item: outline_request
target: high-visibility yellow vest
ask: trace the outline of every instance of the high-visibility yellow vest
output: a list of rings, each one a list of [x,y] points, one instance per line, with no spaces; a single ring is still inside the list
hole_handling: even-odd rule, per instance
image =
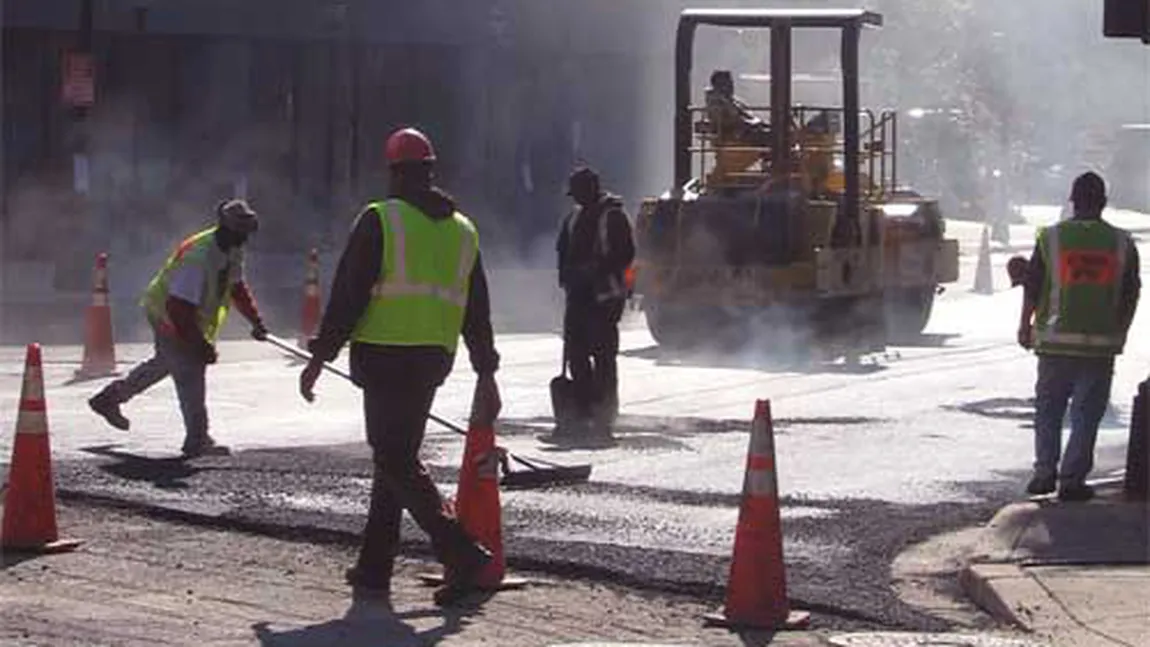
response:
[[[1035,349],[1038,353],[1081,356],[1110,356],[1122,353],[1126,335],[1119,317],[1123,278],[1132,240],[1126,232],[1100,220],[1075,220],[1061,222],[1041,230],[1038,236],[1038,248],[1043,255],[1046,273],[1037,306],[1035,328]]]
[[[478,255],[478,233],[471,220],[457,211],[448,218],[434,220],[403,200],[393,199],[369,205],[380,219],[383,235],[381,274],[373,289],[371,302],[353,330],[352,340],[363,343],[396,346],[439,346],[451,353],[455,352],[462,329],[470,285],[470,276]]]
[[[174,330],[166,308],[171,276],[176,270],[188,266],[199,267],[203,274],[204,280],[197,310],[199,327],[207,341],[214,342],[227,317],[230,307],[232,287],[242,265],[242,251],[238,248],[230,253],[219,250],[214,235],[218,227],[212,227],[189,237],[181,242],[150,282],[141,301],[150,323],[162,333],[173,334]]]

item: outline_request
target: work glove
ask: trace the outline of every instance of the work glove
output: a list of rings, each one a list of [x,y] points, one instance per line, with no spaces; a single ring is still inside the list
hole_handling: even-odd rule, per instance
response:
[[[302,371],[299,380],[299,388],[301,396],[309,403],[314,401],[314,387],[323,368],[323,362],[313,356]]]
[[[218,359],[217,351],[214,345],[204,340],[198,349],[198,355],[205,365],[211,365],[216,363]]]
[[[251,337],[257,341],[266,341],[269,333],[269,331],[262,320],[258,320],[252,324]]]
[[[502,404],[498,386],[493,374],[484,374],[479,376],[473,397],[471,420],[471,425],[482,427],[493,425],[501,410]]]

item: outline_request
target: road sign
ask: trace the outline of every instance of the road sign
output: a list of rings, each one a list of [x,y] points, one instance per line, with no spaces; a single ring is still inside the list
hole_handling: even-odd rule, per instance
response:
[[[67,104],[74,107],[89,107],[93,105],[95,96],[94,61],[93,57],[90,53],[72,52],[66,52],[63,59],[62,100]]]

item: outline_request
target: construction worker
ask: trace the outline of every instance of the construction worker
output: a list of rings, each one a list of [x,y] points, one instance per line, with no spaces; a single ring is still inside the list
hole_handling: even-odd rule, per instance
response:
[[[623,314],[627,293],[625,274],[634,259],[635,250],[631,226],[620,198],[601,190],[599,175],[593,170],[585,167],[577,169],[570,177],[568,194],[576,205],[563,222],[557,241],[559,284],[566,294],[564,322],[564,346],[572,377],[577,419],[572,421],[558,421],[560,435],[594,434],[609,435],[618,410],[617,356],[619,344],[618,324]],[[571,423],[569,428],[562,428],[565,422]]]
[[[1036,393],[1034,474],[1026,489],[1031,495],[1051,494],[1057,486],[1059,499],[1075,501],[1089,500],[1094,492],[1084,481],[1091,470],[1098,427],[1108,405],[1115,358],[1123,349],[1140,295],[1139,254],[1129,233],[1101,220],[1107,201],[1105,184],[1099,175],[1087,172],[1074,181],[1070,198],[1074,217],[1040,230],[1025,276],[1025,293],[1017,342],[1038,355]],[[1060,462],[1062,425],[1069,401],[1072,434]]]
[[[707,117],[716,129],[719,141],[723,143],[739,143],[748,146],[766,147],[771,145],[771,133],[769,127],[760,118],[753,114],[747,104],[734,94],[734,82],[731,72],[726,70],[714,70],[710,78],[710,85],[704,92]]]
[[[141,303],[154,332],[155,350],[153,357],[136,367],[124,378],[112,382],[89,400],[90,408],[117,429],[128,430],[130,423],[119,407],[169,375],[173,378],[185,426],[186,435],[182,450],[185,457],[228,454],[228,448],[215,443],[208,432],[205,374],[207,366],[217,361],[215,342],[233,303],[252,326],[252,336],[258,340],[266,339],[267,331],[254,298],[244,278],[244,244],[258,228],[258,216],[244,200],[229,200],[219,204],[216,211],[217,224],[191,236],[181,243],[150,282]]]
[[[387,599],[399,540],[402,510],[407,509],[427,535],[448,579],[433,597],[438,605],[451,605],[470,592],[476,576],[492,558],[490,551],[475,542],[444,509],[441,496],[418,456],[435,393],[452,369],[458,339],[462,333],[478,378],[472,414],[472,425],[492,425],[502,404],[495,379],[500,359],[494,345],[487,284],[480,256],[476,228],[449,196],[432,184],[436,156],[430,140],[417,129],[406,128],[393,133],[386,142],[385,156],[390,168],[390,195],[386,200],[368,205],[357,218],[341,258],[318,335],[308,344],[313,357],[300,376],[300,392],[309,402],[323,363],[334,359],[346,342],[351,341],[350,368],[355,383],[363,389],[366,432],[375,465],[370,506],[358,562],[347,573],[348,581],[358,593]]]

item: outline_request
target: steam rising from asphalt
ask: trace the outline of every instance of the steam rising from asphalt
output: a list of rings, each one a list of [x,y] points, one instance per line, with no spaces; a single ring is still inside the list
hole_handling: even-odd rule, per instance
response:
[[[863,100],[867,106],[898,109],[902,128],[901,179],[943,199],[944,215],[979,218],[1006,211],[1008,203],[1061,202],[1073,174],[1089,166],[1107,172],[1118,124],[1150,121],[1150,47],[1101,38],[1101,3],[1072,0],[1014,0],[1008,3],[968,0],[873,0],[867,6],[886,15],[886,27],[863,35]],[[511,124],[497,132],[536,140],[530,156],[498,169],[481,155],[479,107],[464,99],[456,120],[477,137],[459,145],[446,184],[480,225],[499,319],[504,329],[555,329],[559,299],[554,276],[554,234],[568,206],[560,179],[540,180],[542,163],[568,168],[583,160],[603,170],[606,188],[622,194],[633,218],[642,199],[668,190],[672,173],[673,52],[677,14],[683,7],[842,6],[837,2],[758,1],[550,2],[518,11],[512,2],[502,2],[519,34],[551,33],[561,24],[566,39],[595,43],[601,50],[635,55],[641,62],[625,71],[599,66],[593,79],[572,78],[568,60],[555,71],[555,83],[571,84],[572,105],[540,103],[537,122]],[[285,136],[257,122],[238,129],[228,141],[175,170],[148,154],[147,143],[132,150],[132,97],[110,94],[92,125],[92,159],[102,171],[91,177],[92,193],[102,205],[64,232],[41,214],[72,209],[57,187],[69,185],[70,169],[45,169],[21,176],[9,191],[4,264],[40,259],[67,244],[71,262],[58,265],[73,291],[83,292],[90,281],[92,255],[110,245],[113,296],[130,303],[178,240],[209,220],[216,200],[246,188],[267,222],[251,249],[252,282],[283,287],[282,294],[265,290],[263,300],[287,326],[295,323],[305,248],[315,245],[323,250],[325,290],[357,207],[383,191],[383,177],[362,178],[353,194],[327,201],[308,187],[290,186],[284,160],[252,153],[275,149]],[[713,68],[734,70],[739,94],[757,105],[767,103],[767,37],[700,31],[692,84],[697,102]],[[796,36],[795,72],[817,76],[838,73],[838,42],[833,36]],[[496,92],[508,91],[534,67],[529,53],[513,69],[471,69],[471,88],[492,84]],[[478,185],[493,178],[500,190],[537,196],[512,213],[476,198]],[[210,88],[196,132],[210,133],[224,126],[213,121],[229,100],[226,87]],[[795,99],[810,103],[839,101],[838,87],[799,82]],[[170,184],[154,191],[154,201],[118,199],[134,183],[143,187],[174,170]],[[195,133],[166,133],[151,124],[147,133],[157,147],[195,142]],[[574,142],[578,159],[547,159],[549,141]],[[287,256],[268,253],[274,238],[301,249]],[[552,107],[576,117],[569,123],[549,123],[545,116]],[[118,321],[140,321],[137,312],[116,314]],[[545,83],[547,74],[536,69],[534,83]],[[531,103],[537,96],[527,92],[519,100]]]

